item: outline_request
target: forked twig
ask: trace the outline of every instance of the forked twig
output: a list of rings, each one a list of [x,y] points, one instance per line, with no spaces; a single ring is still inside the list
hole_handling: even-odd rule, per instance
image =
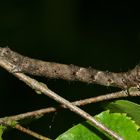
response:
[[[71,102],[73,105],[79,106],[83,106],[88,104],[95,103],[102,101],[114,99],[125,97],[134,96],[140,96],[140,91],[136,88],[130,88],[129,94],[126,93],[126,91],[121,91],[113,93],[108,94],[95,97],[85,99],[77,101]],[[20,114],[7,117],[8,118],[11,120],[17,121],[31,117],[36,117],[41,116],[48,113],[54,112],[62,108],[66,108],[66,106],[62,105],[61,105],[57,107],[49,107],[37,110],[24,113]],[[1,119],[5,119],[4,118],[0,118],[0,122],[1,124]]]
[[[68,101],[55,93],[49,89],[45,86],[41,84],[37,81],[36,80],[29,77],[22,73],[14,73],[13,74],[12,69],[16,66],[10,62],[9,64],[9,61],[1,58],[0,61],[0,66],[6,69],[7,71],[12,72],[12,74],[24,82],[29,86],[34,89],[38,91],[40,91],[51,98],[52,98],[58,102],[64,105],[72,111],[89,121],[94,124],[94,125],[102,130],[115,139],[119,140],[123,140],[123,138],[122,138],[117,134],[111,130],[106,127],[95,119],[90,115],[81,109],[76,106],[72,104]]]

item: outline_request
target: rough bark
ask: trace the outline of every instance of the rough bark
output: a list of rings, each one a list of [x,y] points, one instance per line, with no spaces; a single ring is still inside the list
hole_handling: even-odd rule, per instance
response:
[[[134,86],[139,86],[140,80],[140,66],[138,65],[133,69],[127,72],[116,73],[103,71],[98,70],[91,68],[87,68],[71,65],[61,64],[52,62],[48,62],[30,58],[22,55],[9,49],[10,48],[4,47],[6,48],[0,48],[0,57],[3,58],[7,59],[9,62],[16,66],[17,67],[13,68],[13,72],[21,72],[33,75],[41,76],[45,77],[58,79],[58,78],[71,81],[78,81],[95,84],[98,84],[106,86],[111,86],[118,87],[123,89],[127,89]]]

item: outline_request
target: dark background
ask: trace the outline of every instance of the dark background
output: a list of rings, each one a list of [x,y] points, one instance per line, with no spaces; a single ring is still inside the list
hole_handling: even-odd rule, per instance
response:
[[[68,64],[73,64],[86,67],[90,66],[97,69],[117,72],[126,71],[132,68],[137,64],[139,64],[140,59],[139,55],[140,47],[140,14],[138,4],[133,2],[133,3],[122,1],[104,1],[76,0],[77,1],[71,0],[53,0],[39,1],[35,0],[25,1],[16,1],[18,0],[10,1],[6,0],[4,1],[0,1],[0,46],[2,47],[9,46],[11,49],[27,56],[44,60]],[[43,95],[36,95],[33,90],[1,68],[0,71],[0,117],[21,113],[38,109],[45,107],[57,105],[56,102]],[[36,79],[47,83],[48,87],[60,95],[71,101],[82,99],[113,91],[118,89],[104,87],[96,85],[90,85],[78,82],[68,82],[61,80],[54,80],[36,77]],[[79,122],[84,121],[80,117],[69,111],[60,111],[55,114],[54,113],[47,115],[41,119],[34,121],[26,126],[27,127],[51,138],[55,138],[66,130]],[[28,139],[33,140],[35,139],[15,130],[4,133],[4,140],[16,139]],[[102,110],[102,105],[98,104],[93,104],[82,108],[94,116]],[[137,101],[134,97],[133,101]]]

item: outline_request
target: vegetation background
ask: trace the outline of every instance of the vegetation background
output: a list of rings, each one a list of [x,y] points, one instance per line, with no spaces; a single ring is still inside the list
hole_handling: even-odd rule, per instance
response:
[[[125,1],[106,1],[102,0],[98,1],[82,0],[43,0],[39,1],[35,0],[26,1],[20,0],[22,1],[14,0],[15,1],[5,0],[0,2],[0,46],[2,47],[9,46],[11,49],[27,56],[44,60],[68,64],[73,64],[85,67],[92,67],[97,69],[117,72],[129,70],[139,63],[140,59],[139,53],[140,51],[140,15],[138,3]],[[0,117],[17,114],[38,109],[45,107],[58,105],[56,102],[42,95],[36,95],[33,90],[1,68],[0,71]],[[90,85],[78,82],[68,82],[61,80],[54,80],[38,77],[34,77],[48,84],[49,88],[53,90],[60,95],[71,101],[95,96],[117,90],[116,88],[108,88],[96,85]],[[42,118],[27,125],[31,129],[53,138],[55,138],[66,130],[79,122],[84,121],[80,117],[69,111],[63,110],[54,115],[54,113],[47,115]],[[15,130],[13,130],[4,134],[4,140],[11,139],[28,139],[33,140],[35,139]],[[82,108],[91,114],[94,115],[103,110],[103,104],[97,103],[99,104],[93,104]],[[139,102],[136,98],[131,98],[131,100]]]

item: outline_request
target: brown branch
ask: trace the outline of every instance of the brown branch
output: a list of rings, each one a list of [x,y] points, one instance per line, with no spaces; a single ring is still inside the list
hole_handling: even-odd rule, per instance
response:
[[[89,121],[93,124],[98,128],[99,128],[105,132],[109,135],[113,137],[114,139],[119,140],[124,140],[114,132],[99,122],[90,115],[81,109],[76,106],[72,104],[68,101],[55,93],[49,89],[45,86],[41,84],[37,81],[36,80],[29,77],[22,73],[11,73],[15,76],[24,82],[29,86],[34,89],[38,91],[40,91],[51,98],[64,105],[72,111]],[[0,66],[4,68],[8,71],[11,72],[13,68],[14,66],[15,68],[15,65],[7,60],[3,59],[5,58],[3,56],[0,60]]]
[[[40,140],[52,140],[50,139],[35,132],[31,130],[27,129],[24,127],[18,124],[15,124],[17,125],[13,128],[17,128],[16,129],[23,132],[36,138]]]
[[[126,93],[126,91],[122,91],[108,94],[95,97],[85,99],[77,101],[71,102],[73,105],[80,106],[89,105],[87,104],[96,103],[102,101],[114,99],[125,97],[136,96],[140,96],[140,91],[136,88],[130,88],[129,90],[129,94]],[[22,120],[31,117],[29,118],[38,117],[48,113],[54,112],[62,108],[66,108],[66,106],[62,105],[61,106],[55,107],[50,107],[42,109],[37,110],[24,113],[20,114],[7,117],[6,118],[7,119],[11,120],[16,121]],[[0,118],[0,125],[1,123],[5,118]]]
[[[9,127],[17,129],[23,132],[36,138],[42,140],[51,140],[51,139],[41,135],[35,132],[25,128],[26,127],[23,127],[19,124],[17,123],[16,118],[17,117],[13,118],[15,117],[3,117],[5,118],[0,118],[0,125],[2,125],[6,127]]]
[[[26,57],[17,53],[13,51],[8,48],[0,48],[0,57],[2,57],[8,60],[8,61],[16,66],[15,71],[40,76],[52,78],[59,78],[71,81],[80,81],[88,83],[104,85],[105,86],[112,86],[121,88],[126,89],[131,87],[138,86],[140,81],[140,66],[136,66],[133,70],[127,72],[119,73],[108,72],[104,71],[100,71],[95,69],[89,68],[85,68],[72,65],[68,65],[50,62],[47,62],[39,60]]]

